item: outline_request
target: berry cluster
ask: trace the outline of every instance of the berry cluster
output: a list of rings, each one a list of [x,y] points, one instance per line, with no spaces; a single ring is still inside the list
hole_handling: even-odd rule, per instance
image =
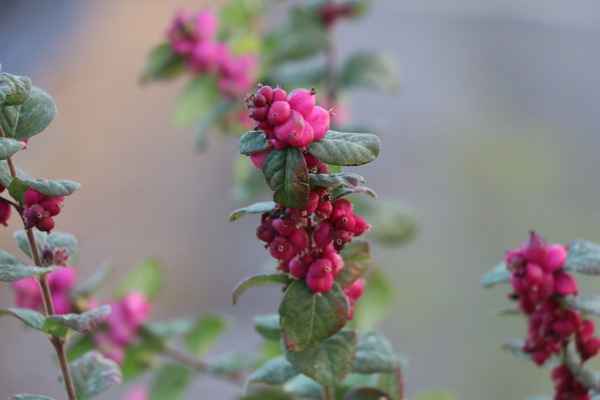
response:
[[[553,369],[551,376],[554,384],[555,393],[554,400],[590,400],[589,390],[582,385],[574,376],[570,369],[564,365],[559,365]]]
[[[0,224],[6,226],[9,219],[11,215],[12,211],[11,205],[7,202],[1,200],[0,198]],[[5,188],[0,182],[0,193],[2,193],[5,189]]]
[[[47,279],[56,314],[66,314],[74,311],[69,295],[77,280],[77,269],[66,266],[62,266],[47,274]],[[15,292],[15,302],[17,306],[39,311],[43,311],[43,300],[41,290],[38,283],[34,277],[28,278],[10,283]]]
[[[120,364],[124,361],[126,348],[134,341],[138,334],[140,326],[147,320],[152,306],[143,294],[134,291],[127,294],[121,300],[107,302],[111,307],[111,312],[105,321],[107,329],[103,331],[95,333],[93,337],[93,343],[109,358]]]
[[[225,43],[216,40],[216,35],[218,31],[218,18],[209,11],[202,11],[197,13],[181,10],[176,15],[166,34],[174,52],[185,60],[187,67],[194,73],[200,74],[217,75],[219,88],[224,95],[235,98],[249,90],[252,84],[252,75],[256,67],[257,61],[255,55],[246,55],[238,57],[233,56]]]
[[[577,283],[573,277],[563,270],[563,266],[567,257],[567,247],[556,244],[548,244],[541,235],[531,232],[518,249],[507,252],[506,263],[511,275],[510,280],[514,291],[509,297],[519,302],[519,309],[529,317],[529,328],[523,351],[531,355],[534,362],[539,365],[543,364],[553,355],[558,355],[571,340],[575,340],[576,348],[582,363],[600,352],[600,339],[594,336],[594,323],[590,320],[584,320],[578,311],[562,305],[560,299],[565,296],[577,294]],[[572,400],[587,399],[590,397],[564,397],[564,388],[580,385],[570,373],[566,375],[563,371],[565,367],[552,374],[558,390],[554,400]]]
[[[277,149],[281,149],[291,146],[303,149],[307,147],[314,141],[320,140],[328,132],[330,124],[330,118],[334,113],[316,105],[315,90],[296,89],[288,94],[279,86],[274,89],[269,86],[259,85],[257,92],[248,96],[245,103],[250,110],[250,116],[255,122],[255,128],[264,132],[270,144]]]
[[[55,224],[53,217],[59,214],[63,205],[64,196],[56,197],[52,197],[45,195],[34,189],[30,188],[25,191],[24,198],[25,207],[23,210],[23,216],[26,230],[35,227],[40,231],[49,232],[54,228]]]

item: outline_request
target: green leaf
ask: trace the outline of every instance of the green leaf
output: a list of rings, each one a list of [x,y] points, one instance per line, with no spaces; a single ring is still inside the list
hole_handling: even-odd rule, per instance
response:
[[[242,32],[250,32],[253,24],[263,13],[265,6],[261,0],[237,0],[226,3],[220,10],[219,16],[220,28],[220,35],[225,36],[233,31],[239,30]]]
[[[66,253],[72,259],[76,256],[78,244],[76,237],[72,235],[67,233],[57,232],[53,231],[51,235],[47,235],[46,242],[52,251],[55,251],[59,249],[66,249]]]
[[[29,187],[22,182],[19,178],[14,178],[6,188],[13,199],[20,203],[24,203],[24,193]]]
[[[417,231],[417,221],[413,211],[407,206],[401,202],[392,200],[382,201],[384,200],[373,201],[370,199],[361,199],[361,201],[355,201],[355,213],[362,216],[371,225],[371,229],[366,233],[369,237],[380,243],[392,246],[396,246],[405,243],[414,237]]]
[[[31,252],[29,241],[25,230],[19,230],[14,233],[13,236],[20,249],[30,258],[33,259]],[[42,254],[46,240],[49,236],[44,232],[35,230],[33,231],[39,253]]]
[[[282,274],[262,274],[249,277],[240,282],[234,289],[232,295],[234,305],[242,293],[249,288],[252,287],[269,283],[275,283],[287,285],[291,283],[293,279],[286,275]]]
[[[171,340],[174,336],[187,333],[194,327],[194,322],[192,318],[179,318],[164,322],[152,322],[143,324],[142,327],[143,332],[159,340],[164,341]]]
[[[350,371],[354,357],[356,348],[357,338],[356,331],[350,330],[342,330],[342,331],[330,337],[317,346],[297,352],[292,352],[284,348],[284,354],[286,358],[296,369],[324,386],[333,386],[341,382]]]
[[[369,52],[360,52],[354,54],[345,61],[340,76],[340,83],[344,88],[361,87],[376,89],[390,93],[398,90],[400,83],[397,67],[389,57],[381,54]]]
[[[0,282],[13,282],[31,277],[49,273],[53,269],[28,265],[19,259],[4,251],[0,250]]]
[[[155,47],[150,54],[141,78],[143,83],[153,80],[167,80],[172,78],[183,72],[184,72],[184,66],[183,59],[172,51],[171,43],[164,43]]]
[[[157,353],[162,347],[161,343],[154,338],[147,339],[145,336],[142,341],[134,344],[127,347],[124,361],[121,366],[124,380],[128,381],[138,376],[149,368],[157,365]]]
[[[566,364],[569,369],[577,380],[586,388],[596,391],[600,391],[600,372],[592,370],[583,366],[578,359],[574,354],[572,350],[569,349],[566,359]]]
[[[588,275],[600,275],[600,245],[586,241],[580,240],[570,241],[568,246],[567,259],[564,264],[563,268],[567,270],[571,270]]]
[[[9,400],[54,400],[53,398],[45,396],[40,395],[26,394],[18,394],[10,396],[6,399]]]
[[[56,113],[56,107],[51,97],[39,88],[33,87],[26,101],[22,105],[8,106],[0,106],[0,123],[5,132],[6,136],[19,140],[23,140],[31,137],[43,131],[50,123],[53,119]]]
[[[201,75],[189,85],[184,93],[177,103],[173,119],[174,124],[180,128],[188,128],[199,122],[205,115],[212,105],[218,101],[219,95],[215,78],[211,76]]]
[[[78,183],[67,180],[55,180],[57,181],[42,179],[22,179],[22,183],[27,187],[35,189],[43,194],[51,197],[55,197],[66,196],[70,195],[82,186]]]
[[[0,106],[14,106],[23,104],[28,98],[32,87],[30,78],[22,76],[18,76],[6,73],[0,73]]]
[[[364,332],[373,329],[388,313],[388,309],[392,302],[395,293],[394,288],[388,276],[380,269],[375,269],[370,272],[367,278],[364,292],[359,301],[354,303],[354,320],[359,332]]]
[[[198,356],[206,354],[210,349],[232,325],[232,322],[227,318],[216,316],[206,316],[199,319],[191,331],[185,336],[185,343],[188,350],[194,355]]]
[[[488,288],[501,283],[508,283],[510,280],[510,274],[504,261],[498,264],[490,270],[481,278],[480,283],[484,288]]]
[[[260,315],[254,317],[254,326],[257,332],[266,339],[271,340],[280,340],[281,334],[280,336],[279,321],[280,319],[278,314],[271,314],[269,315]]]
[[[67,352],[67,359],[70,363],[81,357],[88,352],[95,349],[95,345],[92,340],[92,335],[88,334],[75,334],[69,338]]]
[[[251,383],[258,382],[273,385],[281,384],[285,382],[299,374],[299,371],[294,368],[286,358],[282,356],[279,356],[271,360],[251,374],[244,385],[245,389],[244,392],[247,392],[247,389]]]
[[[259,202],[245,207],[234,210],[229,216],[229,222],[235,221],[244,215],[249,214],[261,214],[266,213],[272,211],[275,207],[275,202]]]
[[[302,153],[298,148],[293,147],[289,147],[282,150],[273,149],[267,156],[264,162],[263,171],[266,181],[270,188],[275,192],[273,197],[274,201],[285,207],[300,209],[305,208],[308,203],[308,199],[310,192],[308,171],[305,159]]]
[[[106,281],[109,275],[114,271],[115,267],[112,263],[105,263],[95,270],[93,274],[88,278],[77,283],[76,285],[72,290],[72,294],[74,298],[81,297],[88,297],[94,294]]]
[[[459,398],[454,395],[447,393],[435,391],[436,392],[430,392],[421,394],[414,400],[459,400]]]
[[[113,386],[120,384],[122,381],[122,375],[119,366],[113,361],[104,357],[99,351],[93,350],[68,365],[71,371],[76,394],[78,399],[89,399],[108,389]],[[59,380],[63,382],[62,376],[59,376]]]
[[[197,148],[201,151],[205,150],[208,146],[208,138],[211,132],[218,126],[220,122],[229,121],[228,119],[229,113],[233,111],[235,112],[239,105],[238,101],[224,100],[218,102],[208,109],[201,119],[196,128],[195,135],[195,143]],[[238,132],[232,128],[228,128],[232,132]]]
[[[193,370],[187,366],[179,364],[166,364],[158,372],[150,387],[149,400],[178,400],[183,398],[185,394],[193,376]]]
[[[247,155],[266,150],[270,148],[267,144],[266,136],[263,131],[247,131],[240,139],[239,146],[239,150],[240,154]]]
[[[110,305],[103,305],[98,308],[79,314],[69,313],[71,314],[57,315],[52,315],[48,317],[58,323],[75,331],[84,333],[93,332],[98,326],[104,322],[109,315],[111,311]]]
[[[20,308],[6,308],[4,309],[0,309],[0,317],[6,315],[10,315],[16,317],[27,325],[37,330],[42,331],[44,326],[45,316],[33,310]]]
[[[164,271],[161,262],[157,259],[153,258],[149,258],[138,265],[126,276],[114,292],[114,297],[120,298],[126,295],[127,293],[135,291],[140,292],[149,300],[155,299],[159,295],[163,288],[164,284]]]
[[[284,390],[288,392],[293,393],[299,396],[314,399],[323,399],[324,394],[323,391],[323,387],[312,379],[302,374],[300,374],[286,382],[283,386]]]
[[[280,83],[285,87],[313,87],[317,88],[324,86],[325,73],[325,69],[321,63],[317,63],[308,65],[306,62],[293,63],[287,63],[276,66],[276,69],[270,77],[270,81]]]
[[[391,396],[379,389],[371,387],[358,387],[349,391],[344,395],[343,400],[392,400]]]
[[[70,331],[68,327],[65,326],[50,318],[46,318],[44,322],[43,328],[43,332],[44,332],[51,336],[64,339],[68,336]]]
[[[9,158],[25,147],[25,143],[11,138],[0,137],[0,160],[5,160]]]
[[[348,300],[339,285],[335,283],[330,291],[323,293],[313,292],[307,287],[304,280],[297,280],[288,287],[279,308],[281,334],[286,347],[289,351],[296,352],[314,347],[341,330],[348,320],[349,305]]]
[[[307,149],[308,152],[322,161],[328,164],[346,166],[361,165],[373,161],[378,155],[380,150],[381,144],[377,136],[367,133],[343,133],[330,130],[323,138],[312,143]]]
[[[6,160],[0,160],[0,182],[3,186],[8,188],[13,180],[11,173]],[[25,179],[29,178],[28,174],[21,169],[17,168],[17,173],[18,177]]]
[[[346,196],[350,194],[357,193],[365,194],[370,197],[374,199],[378,199],[377,193],[373,189],[363,186],[359,186],[351,188],[340,188],[332,190],[331,194],[334,199],[337,199]],[[331,167],[330,170],[331,172]]]
[[[370,265],[370,246],[368,242],[360,241],[354,241],[345,245],[341,253],[344,263],[344,267],[340,273],[334,280],[343,288],[347,287],[363,275]]]
[[[395,372],[399,370],[400,366],[399,358],[393,354],[393,350],[391,345],[387,339],[381,334],[377,332],[367,332],[361,338],[358,344],[354,361],[352,367],[352,372],[367,374],[383,372]]]
[[[311,188],[318,187],[323,187],[335,189],[336,188],[353,188],[365,183],[365,179],[361,176],[357,174],[349,173],[338,173],[334,174],[309,174],[309,184]]]
[[[522,312],[515,308],[505,307],[507,308],[502,308],[496,309],[492,311],[492,315],[497,316],[522,316],[523,314]]]
[[[560,300],[561,303],[565,305],[569,308],[578,310],[586,313],[590,313],[595,315],[600,316],[600,296],[596,295],[589,296],[572,296],[562,297]]]

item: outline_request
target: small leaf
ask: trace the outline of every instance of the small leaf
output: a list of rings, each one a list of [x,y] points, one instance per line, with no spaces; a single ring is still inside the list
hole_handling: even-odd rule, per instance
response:
[[[282,388],[287,392],[293,393],[299,396],[314,399],[323,399],[324,394],[323,391],[323,387],[312,379],[302,374],[300,374],[286,382]]]
[[[354,241],[347,244],[340,253],[344,261],[344,267],[340,273],[334,280],[343,288],[347,287],[363,275],[370,265],[370,246],[368,242],[360,241]]]
[[[392,347],[388,340],[382,334],[375,332],[367,332],[361,338],[358,344],[354,361],[352,367],[352,372],[367,374],[383,372],[396,372],[400,367],[400,362],[398,357],[394,355]]]
[[[46,318],[44,322],[43,328],[43,332],[44,332],[51,336],[64,339],[68,336],[70,331],[68,327],[65,326],[50,318]]]
[[[33,136],[44,130],[50,123],[53,119],[56,113],[56,107],[52,99],[47,93],[36,87],[32,87],[28,98],[23,104],[12,106],[0,106],[0,123],[5,132],[6,136],[19,140],[24,140]]]
[[[565,305],[569,308],[578,310],[586,313],[590,313],[595,315],[600,316],[600,296],[596,295],[592,295],[590,296],[572,296],[562,297],[560,302]]]
[[[266,136],[263,131],[247,131],[240,139],[239,146],[239,150],[240,154],[247,155],[266,150],[270,148],[267,143]]]
[[[269,283],[275,283],[287,285],[291,283],[293,279],[286,275],[282,274],[263,274],[249,277],[240,282],[234,289],[232,295],[234,305],[242,293],[249,288],[252,287]]]
[[[188,350],[194,355],[198,356],[206,354],[210,349],[232,325],[231,321],[225,318],[216,316],[206,316],[199,319],[191,331],[185,336],[185,343]]]
[[[234,210],[229,216],[229,222],[235,221],[244,215],[249,214],[261,214],[266,213],[272,211],[275,207],[275,202],[259,202],[245,207]]]
[[[26,186],[34,189],[48,196],[53,197],[67,196],[71,194],[82,186],[78,183],[67,180],[57,180],[35,179],[37,180],[29,179],[22,179],[22,183]]]
[[[14,106],[23,104],[28,98],[32,87],[30,78],[22,76],[18,76],[6,73],[0,73],[0,106]]]
[[[13,199],[20,203],[24,203],[24,195],[25,191],[30,187],[26,185],[18,178],[14,178],[6,188]]]
[[[46,274],[52,271],[52,269],[28,265],[19,259],[1,250],[0,251],[0,282],[13,282],[35,276]]]
[[[187,366],[179,364],[166,364],[159,370],[150,387],[149,400],[178,400],[183,398],[185,394],[193,376],[193,370]]]
[[[6,315],[10,315],[16,317],[27,325],[37,330],[42,331],[44,326],[45,316],[33,310],[20,308],[6,308],[4,309],[0,309],[0,317]]]
[[[69,313],[71,314],[57,315],[52,315],[48,317],[58,323],[75,331],[85,333],[92,332],[102,323],[106,320],[111,311],[110,305],[103,305],[98,308],[79,314]]]
[[[54,400],[53,398],[45,396],[40,395],[26,394],[18,394],[10,396],[6,399],[9,400]]]
[[[199,75],[188,87],[177,103],[173,118],[175,125],[180,128],[188,128],[199,122],[210,109],[210,107],[218,101],[219,97],[216,80],[213,76]]]
[[[279,308],[281,334],[287,349],[293,352],[301,351],[318,345],[331,336],[340,331],[347,321],[349,306],[348,299],[338,284],[335,283],[330,291],[323,293],[313,292],[307,287],[304,280],[297,280],[288,287]]]
[[[568,247],[567,258],[563,268],[567,270],[571,270],[588,275],[600,275],[600,245],[586,241],[581,240],[577,240],[569,243]]]
[[[113,361],[104,357],[99,351],[93,350],[69,364],[77,397],[79,399],[89,399],[108,389],[113,386],[120,384],[122,381],[122,375],[119,366]],[[63,382],[62,374],[58,379]]]
[[[169,340],[177,335],[188,333],[194,326],[194,321],[190,318],[179,318],[164,322],[155,322],[145,323],[142,327],[144,333],[163,341]]]
[[[280,340],[279,319],[280,321],[279,315],[275,314],[268,315],[260,315],[254,317],[254,326],[257,332],[266,339],[271,340]]]
[[[157,297],[163,289],[164,281],[164,273],[162,263],[157,259],[151,258],[144,261],[134,268],[123,280],[114,292],[114,297],[120,298],[133,291],[141,292],[149,301]]]
[[[365,183],[365,179],[361,175],[350,173],[337,173],[335,174],[309,174],[309,184],[311,188],[318,187],[324,187],[333,189],[340,188],[354,188]]]
[[[350,371],[354,357],[357,339],[356,331],[350,330],[342,330],[342,331],[328,338],[316,347],[296,352],[292,352],[285,348],[284,352],[286,359],[299,371],[325,386],[333,386],[341,382]]]
[[[0,160],[5,160],[11,157],[19,151],[25,147],[25,143],[11,138],[0,137]]]
[[[168,80],[183,72],[184,72],[184,66],[183,59],[172,51],[171,43],[164,43],[155,47],[150,54],[141,78],[143,83],[153,80]]]
[[[298,148],[291,147],[281,150],[272,150],[265,159],[263,167],[263,173],[270,188],[275,192],[273,196],[274,201],[285,207],[301,209],[307,206],[310,192],[308,171],[305,159],[302,153]]]
[[[388,93],[396,91],[399,87],[399,78],[396,65],[386,56],[381,54],[369,52],[361,52],[354,54],[347,60],[342,68],[340,79],[341,85],[346,88],[357,87],[363,87],[380,90]]]
[[[14,233],[13,236],[19,247],[29,258],[33,259],[29,242],[27,234],[25,230],[19,230]],[[45,232],[41,232],[37,230],[33,230],[34,235],[38,249],[39,253],[42,254],[46,240],[48,236]]]
[[[328,164],[344,166],[361,165],[373,161],[378,155],[380,150],[381,144],[377,136],[367,133],[343,133],[330,130],[323,138],[312,143],[307,149],[308,152],[320,160]]]
[[[358,387],[349,391],[344,395],[343,400],[392,400],[391,396],[379,389],[371,387]]]
[[[483,276],[480,281],[480,285],[484,287],[484,288],[488,288],[501,283],[508,283],[510,280],[510,273],[507,268],[505,262],[500,262]]]
[[[278,356],[267,363],[252,373],[246,381],[245,388],[249,387],[250,383],[254,382],[267,383],[265,384],[275,385],[283,383],[299,374],[299,371],[294,368],[286,358],[282,356]]]

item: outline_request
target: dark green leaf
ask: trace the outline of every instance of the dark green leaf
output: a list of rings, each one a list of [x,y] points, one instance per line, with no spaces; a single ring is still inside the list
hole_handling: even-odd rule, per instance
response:
[[[144,333],[148,334],[160,340],[169,340],[177,335],[188,333],[194,326],[194,321],[190,318],[178,318],[164,322],[154,322],[146,323],[142,326]]]
[[[397,67],[391,59],[384,55],[376,53],[366,52],[354,53],[345,63],[341,72],[340,79],[341,85],[346,88],[357,87],[363,87],[380,90],[386,92],[395,92],[399,87],[399,79]]]
[[[267,156],[264,162],[263,172],[267,183],[274,192],[273,200],[285,207],[300,209],[305,208],[308,202],[308,198],[310,193],[308,171],[305,159],[302,153],[298,148],[291,147],[281,150],[272,150]]]
[[[0,122],[5,132],[6,136],[19,140],[23,140],[32,137],[45,129],[53,119],[56,113],[56,107],[51,97],[43,91],[35,87],[32,87],[30,94],[26,101],[22,105],[8,106],[0,106]]]
[[[7,308],[3,309],[0,309],[0,317],[6,315],[10,315],[15,317],[19,319],[27,325],[37,330],[42,331],[44,326],[45,316],[33,310],[20,308]]]
[[[279,319],[279,315],[275,314],[271,314],[269,315],[260,315],[254,317],[254,326],[257,332],[266,339],[271,340],[280,340]]]
[[[178,400],[183,398],[191,381],[193,374],[193,370],[187,366],[179,364],[167,364],[160,369],[157,374],[150,387],[149,400]]]
[[[0,160],[6,160],[25,147],[25,142],[14,140],[16,139],[0,137]]]
[[[151,80],[167,80],[172,78],[184,71],[184,66],[183,59],[172,51],[171,43],[165,43],[155,47],[150,54],[141,78],[142,82],[147,82]]]
[[[357,174],[349,173],[338,173],[336,174],[309,174],[309,184],[311,188],[316,187],[323,187],[335,189],[336,188],[353,188],[361,184],[366,183],[363,177]]]
[[[600,316],[600,296],[596,295],[590,296],[572,296],[562,297],[561,303],[565,305],[569,308],[578,310],[586,313],[590,313],[595,315]]]
[[[362,198],[361,201],[355,201],[355,213],[362,216],[371,225],[371,229],[366,233],[369,237],[383,244],[390,245],[399,245],[408,241],[414,237],[417,231],[417,221],[413,211],[406,205],[398,201],[389,200],[385,201],[381,200],[376,201],[366,198]]]
[[[69,364],[69,368],[72,374],[74,386],[78,399],[89,399],[108,389],[113,386],[120,384],[122,381],[122,375],[119,366],[113,361],[104,357],[99,351],[94,350],[87,353],[80,358]],[[63,382],[62,375],[58,379]]]
[[[66,196],[70,195],[82,186],[78,183],[66,180],[57,180],[55,181],[43,179],[22,179],[23,184],[28,187],[32,188],[48,196],[55,197]]]
[[[0,106],[14,106],[23,104],[28,98],[32,87],[30,78],[22,76],[18,76],[6,73],[0,73]]]
[[[296,352],[315,347],[331,336],[340,331],[346,323],[348,318],[349,306],[348,300],[339,285],[335,283],[330,291],[323,293],[313,292],[307,287],[304,280],[297,280],[288,287],[279,308],[281,334],[286,347],[289,351]]]
[[[219,94],[215,78],[211,76],[199,75],[188,87],[176,105],[175,112],[173,117],[175,125],[181,128],[188,128],[196,124],[204,117],[206,113],[219,99]]]
[[[391,396],[379,389],[371,387],[357,387],[347,392],[343,399],[344,400],[391,400],[392,398]]]
[[[23,183],[21,179],[15,177],[10,183],[7,189],[9,193],[17,202],[22,203],[24,202],[24,193],[29,187]]]
[[[388,309],[392,302],[395,291],[388,276],[380,269],[374,269],[368,276],[366,282],[364,292],[359,301],[354,303],[354,308],[355,312],[353,321],[360,332],[365,332],[374,328],[388,313]]]
[[[60,315],[52,315],[48,317],[56,322],[73,330],[79,332],[86,333],[94,331],[98,326],[106,320],[111,311],[110,305],[103,305],[98,308],[79,314],[73,314],[75,313]]]
[[[284,348],[284,354],[287,360],[299,371],[325,386],[333,386],[342,381],[349,372],[351,368],[356,348],[357,338],[356,332],[352,330],[342,330],[342,331],[328,338],[316,347],[296,352],[292,352]]]
[[[19,230],[14,233],[13,236],[19,247],[24,253],[32,259],[33,259],[29,242],[26,231],[24,230]],[[39,253],[42,254],[46,240],[48,236],[45,232],[41,232],[36,230],[33,230],[34,235],[38,249]]]
[[[384,372],[396,372],[400,367],[400,362],[398,357],[394,355],[392,347],[388,340],[382,334],[375,332],[367,332],[361,338],[358,344],[354,361],[352,367],[352,372],[366,374]]]
[[[106,281],[109,275],[114,271],[115,267],[112,263],[104,263],[100,268],[96,269],[92,275],[88,278],[77,283],[75,287],[72,290],[73,297],[88,297],[95,293]]]
[[[354,241],[345,245],[341,252],[344,262],[344,266],[341,272],[334,280],[343,288],[347,287],[363,275],[370,265],[370,247],[368,242],[358,241]]]
[[[44,332],[51,336],[64,339],[67,337],[70,331],[68,327],[65,326],[50,318],[46,318],[44,322],[43,329]]]
[[[163,289],[164,281],[164,273],[162,263],[157,259],[151,258],[144,261],[137,266],[130,272],[116,289],[114,292],[114,297],[120,298],[133,291],[141,292],[147,299],[151,300],[157,297]]]
[[[272,211],[275,207],[275,202],[259,202],[245,207],[234,210],[229,216],[229,222],[235,221],[241,217],[246,214],[261,214],[266,213]]]
[[[563,267],[565,270],[572,270],[583,274],[592,275],[600,275],[600,245],[586,241],[580,240],[569,242],[568,248],[567,259]]]
[[[232,295],[234,305],[242,293],[249,288],[252,287],[269,283],[276,283],[286,285],[290,284],[294,280],[287,275],[281,274],[263,274],[246,278],[237,285],[234,289]]]
[[[304,398],[304,397],[314,399],[323,399],[323,387],[312,379],[302,374],[301,374],[286,382],[283,387],[285,391],[296,394]]]
[[[26,394],[18,394],[10,396],[6,399],[9,400],[54,400],[53,398],[45,396],[40,395]]]
[[[191,331],[185,336],[185,343],[188,350],[194,355],[198,356],[206,354],[210,349],[233,324],[230,320],[223,317],[213,316],[206,316],[199,319]]]
[[[247,131],[240,139],[239,146],[239,150],[240,154],[248,155],[269,149],[270,148],[267,144],[266,136],[263,131]]]
[[[322,161],[329,164],[345,166],[360,165],[373,161],[379,154],[381,144],[377,136],[367,133],[343,133],[330,130],[323,138],[312,143],[307,149],[308,152]]]
[[[505,262],[501,262],[490,270],[482,277],[480,281],[480,285],[486,288],[488,288],[501,283],[508,283],[510,280],[510,273],[507,268]]]
[[[52,271],[52,269],[33,266],[27,264],[10,254],[0,250],[0,282],[12,282],[48,273]]]
[[[299,374],[299,373],[284,356],[280,356],[273,359],[252,373],[246,381],[244,393],[252,382],[259,382],[274,385],[280,384],[285,382]]]

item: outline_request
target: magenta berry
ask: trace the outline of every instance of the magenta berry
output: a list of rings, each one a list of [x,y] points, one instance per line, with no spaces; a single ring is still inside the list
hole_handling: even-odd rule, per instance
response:
[[[262,170],[264,165],[264,162],[267,156],[272,149],[268,149],[255,153],[253,153],[249,155],[250,159],[252,162],[257,168]]]
[[[29,206],[36,204],[43,200],[46,196],[34,189],[30,188],[25,191],[24,196],[24,202]]]
[[[333,240],[332,233],[332,223],[328,220],[322,220],[317,226],[314,231],[313,236],[313,240],[315,245],[320,248],[324,247],[328,244]]]
[[[272,103],[268,111],[267,119],[269,123],[275,126],[281,125],[286,122],[291,115],[291,111],[290,104],[284,101],[277,101]]]
[[[573,277],[567,273],[563,271],[559,271],[554,274],[554,292],[561,296],[566,296],[572,294],[577,293],[577,283]]]
[[[39,230],[45,232],[49,232],[55,227],[55,223],[52,217],[48,216],[41,219],[37,222],[36,227]]]
[[[253,119],[257,121],[263,121],[267,120],[269,112],[269,108],[266,106],[262,106],[264,107],[257,107],[252,109],[249,116]]]
[[[556,244],[552,244],[547,247],[547,254],[546,259],[543,265],[544,271],[551,272],[560,269],[564,264],[567,258],[567,251],[565,247],[561,245]]]
[[[333,286],[333,277],[331,274],[327,274],[322,277],[315,277],[310,274],[306,275],[306,284],[309,289],[315,292],[328,292]]]
[[[61,205],[59,201],[55,198],[48,197],[39,202],[39,204],[49,215],[50,216],[55,216],[59,214],[61,210]]]
[[[259,240],[269,243],[275,236],[276,232],[270,224],[262,224],[257,228],[256,233],[257,236]]]
[[[296,229],[294,221],[289,220],[277,219],[272,221],[272,226],[281,236],[285,236],[286,237],[292,234]]]
[[[300,253],[307,251],[309,243],[308,235],[306,231],[303,227],[299,227],[292,232],[289,236],[288,239],[294,248]]]
[[[294,251],[293,247],[291,246],[289,242],[285,237],[281,236],[277,236],[269,243],[269,250],[272,257],[278,260],[284,260],[288,258],[293,255]]]
[[[319,140],[324,137],[327,133],[329,129],[330,125],[330,112],[316,105],[312,110],[310,114],[306,118],[306,122],[313,127],[314,137],[315,141]]]
[[[523,252],[523,256],[526,260],[534,262],[540,265],[544,263],[546,257],[548,245],[546,239],[542,236],[532,231],[529,236],[525,239],[521,245],[521,251]]]
[[[297,258],[293,258],[289,263],[289,271],[294,277],[299,278],[305,278],[308,272],[308,268],[309,264]]]
[[[12,209],[10,204],[2,201],[0,201],[0,224],[6,226],[12,212]]]
[[[361,297],[364,291],[364,281],[361,279],[357,279],[357,280],[345,288],[344,287],[344,292],[348,297],[349,299],[353,301]]]
[[[296,110],[292,110],[290,116],[287,121],[281,125],[275,127],[274,130],[275,136],[280,140],[289,144],[293,146],[301,139],[304,132],[305,122],[303,117]]]
[[[542,280],[544,274],[542,268],[538,265],[530,261],[526,266],[525,273],[526,280],[529,286],[536,286],[540,284]]]
[[[276,87],[278,88],[273,89],[273,102],[282,101],[287,102],[287,92],[280,87]]]
[[[299,112],[302,116],[306,118],[310,115],[312,111],[315,106],[315,93],[317,92],[313,89],[309,91],[305,89],[299,88],[294,90],[288,95],[287,99],[291,108]]]
[[[264,96],[266,103],[272,103],[274,95],[273,90],[270,86],[266,86],[258,85],[260,86],[257,92],[257,96],[258,95]]]
[[[331,274],[333,266],[331,262],[328,258],[318,258],[311,263],[308,268],[308,274],[314,277],[319,278],[323,277],[327,275]]]
[[[313,129],[311,125],[307,123],[305,123],[304,131],[301,138],[295,145],[297,147],[304,149],[310,145],[314,140],[314,133]]]

